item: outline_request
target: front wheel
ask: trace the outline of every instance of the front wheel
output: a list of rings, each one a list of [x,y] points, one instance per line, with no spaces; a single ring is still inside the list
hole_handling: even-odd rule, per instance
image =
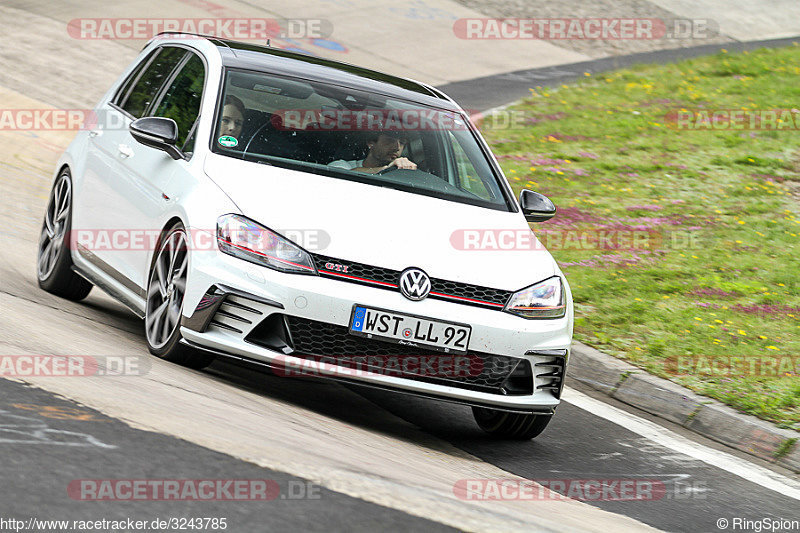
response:
[[[481,407],[472,407],[473,415],[479,427],[488,433],[499,438],[521,440],[528,440],[534,438],[543,432],[552,418],[552,415],[527,414],[523,413],[512,413]]]
[[[187,279],[189,258],[186,231],[179,223],[166,232],[157,253],[148,284],[145,320],[146,338],[150,352],[160,358],[192,368],[199,369],[206,367],[215,359],[212,355],[203,353],[181,343],[180,322]]]

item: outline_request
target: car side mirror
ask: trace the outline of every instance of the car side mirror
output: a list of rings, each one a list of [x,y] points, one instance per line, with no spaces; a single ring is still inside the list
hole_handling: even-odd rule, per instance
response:
[[[185,154],[176,146],[178,135],[178,128],[176,123],[173,119],[161,117],[144,117],[133,121],[130,125],[129,130],[134,139],[141,144],[164,151],[174,159],[185,159]]]
[[[521,208],[527,222],[541,222],[551,219],[556,213],[556,208],[553,202],[546,196],[540,193],[525,189],[520,192],[519,200]]]

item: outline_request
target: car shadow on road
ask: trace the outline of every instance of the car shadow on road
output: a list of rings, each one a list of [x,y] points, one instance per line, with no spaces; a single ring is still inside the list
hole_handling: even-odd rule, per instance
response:
[[[452,453],[454,449],[414,423],[414,411],[419,412],[422,404],[426,412],[434,412],[441,408],[441,422],[448,425],[449,432],[454,432],[461,438],[473,441],[495,441],[475,425],[469,407],[450,403],[419,398],[358,385],[344,384],[327,379],[311,378],[281,377],[265,369],[226,360],[217,360],[203,372],[207,375],[232,386],[274,399],[291,403],[347,424],[383,434],[392,438],[427,447],[434,450]],[[409,422],[414,430],[410,431]]]

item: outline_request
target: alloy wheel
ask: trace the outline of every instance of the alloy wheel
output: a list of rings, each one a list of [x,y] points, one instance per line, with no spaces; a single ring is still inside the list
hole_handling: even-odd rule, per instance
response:
[[[37,268],[37,273],[39,280],[45,280],[49,278],[56,266],[58,257],[64,242],[71,202],[71,182],[68,175],[64,174],[52,189],[39,241]]]
[[[147,338],[152,348],[159,349],[166,345],[173,335],[179,324],[186,284],[188,260],[187,243],[185,232],[180,228],[170,233],[160,248],[153,268],[148,286],[145,325]]]

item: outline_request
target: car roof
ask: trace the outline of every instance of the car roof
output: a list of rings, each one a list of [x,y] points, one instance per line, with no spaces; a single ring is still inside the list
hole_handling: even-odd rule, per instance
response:
[[[269,46],[246,43],[209,36],[202,36],[217,47],[225,67],[248,69],[304,78],[315,81],[357,89],[450,110],[460,110],[459,106],[449,97],[437,89],[423,83],[342,62],[276,48]]]

